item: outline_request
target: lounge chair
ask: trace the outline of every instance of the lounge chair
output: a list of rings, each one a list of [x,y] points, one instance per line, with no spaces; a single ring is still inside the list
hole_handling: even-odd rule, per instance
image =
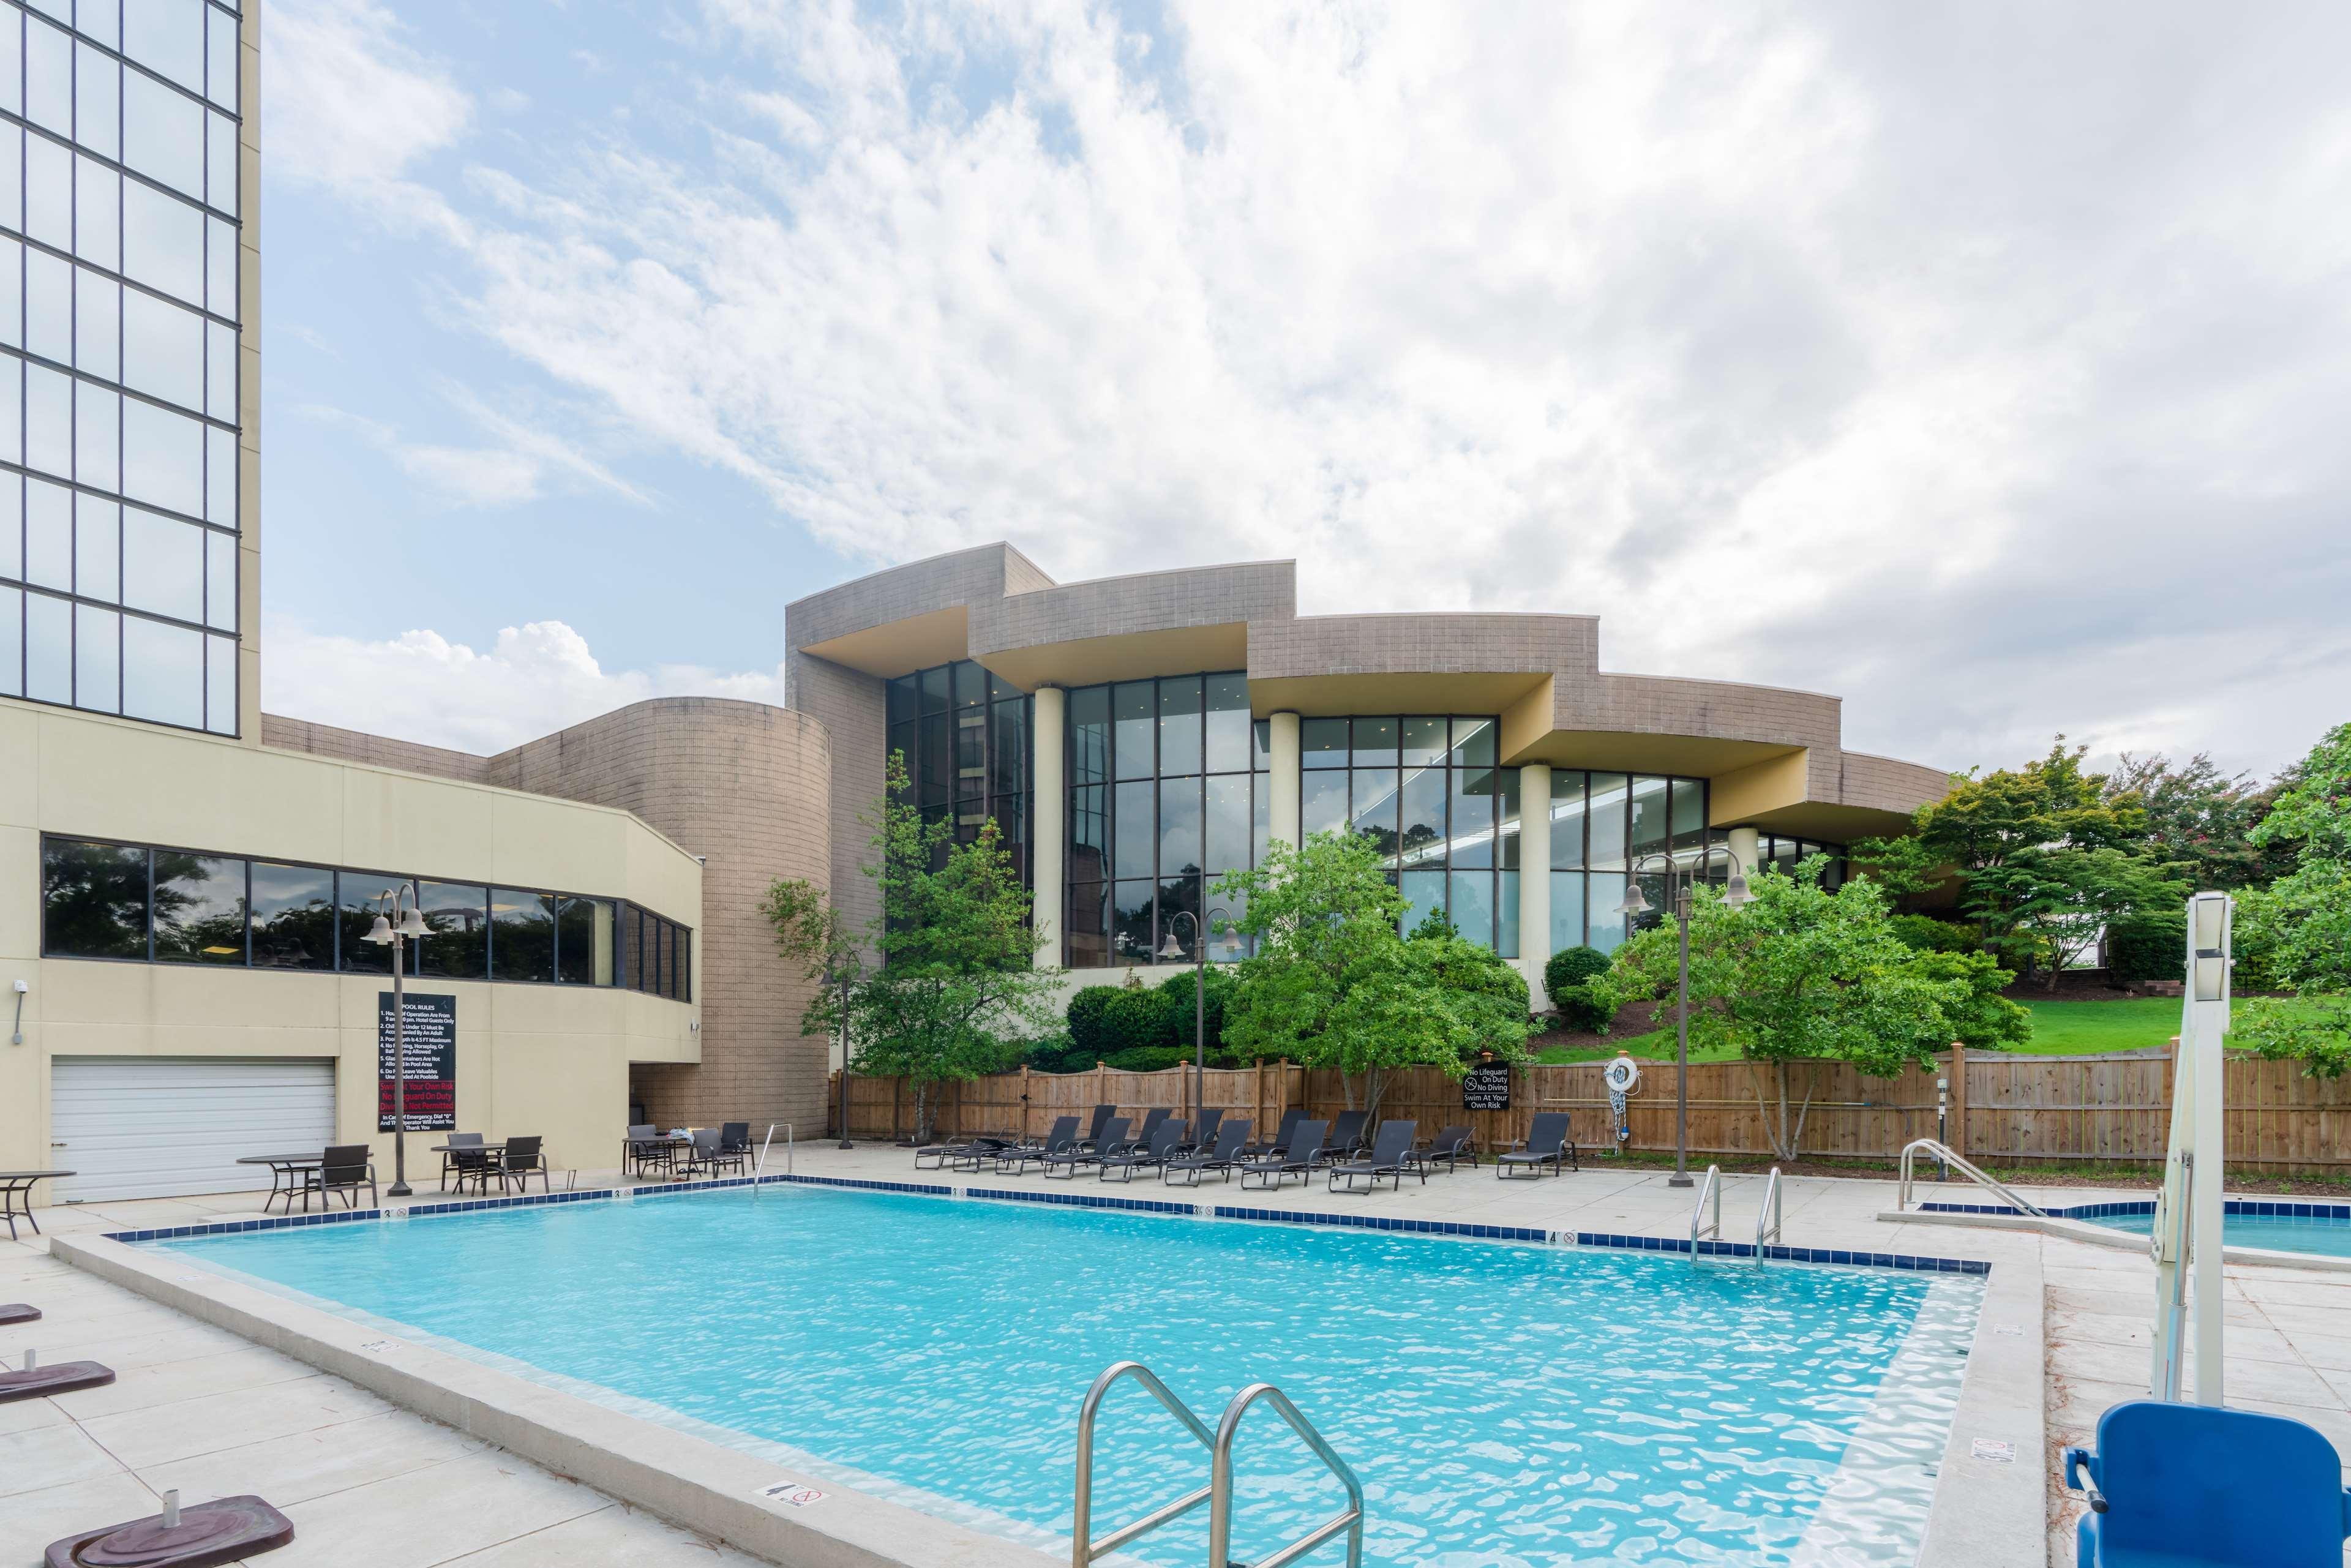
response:
[[[2246,1410],[2132,1399],[2109,1406],[2098,1422],[2095,1453],[2075,1447],[2064,1455],[2064,1479],[2069,1490],[2087,1490],[2091,1509],[2077,1526],[2076,1560],[2082,1568],[2338,1568],[2351,1524],[2351,1490],[2343,1488],[2340,1457],[2325,1436],[2300,1421]]]
[[[446,1139],[443,1157],[440,1182],[440,1190],[448,1191],[449,1177],[457,1167],[457,1149],[464,1147],[477,1147],[484,1143],[484,1134],[477,1133],[451,1133]],[[630,1135],[636,1136],[638,1129],[632,1127]]]
[[[1089,1130],[1080,1141],[1081,1146],[1089,1151],[1099,1149],[1111,1119],[1116,1114],[1116,1105],[1102,1103],[1093,1106]]]
[[[1343,1110],[1332,1124],[1323,1155],[1325,1161],[1351,1157],[1361,1150],[1369,1116],[1367,1111]]]
[[[1103,1155],[1096,1161],[1098,1178],[1105,1180],[1113,1169],[1120,1171],[1123,1181],[1131,1181],[1134,1170],[1141,1167],[1163,1166],[1173,1154],[1184,1134],[1184,1124],[1164,1119],[1144,1144],[1132,1145],[1118,1153]]]
[[[976,1173],[984,1160],[996,1157],[1001,1150],[1017,1145],[1019,1140],[1012,1134],[987,1133],[956,1137],[916,1148],[914,1155],[916,1168],[946,1168],[967,1169]]]
[[[1221,1179],[1228,1181],[1250,1131],[1250,1124],[1246,1118],[1223,1119],[1218,1124],[1215,1142],[1205,1149],[1196,1149],[1164,1162],[1159,1168],[1162,1184],[1168,1182],[1171,1173],[1183,1172],[1188,1178],[1185,1185],[1196,1186],[1204,1171],[1218,1170]]]
[[[1025,1174],[1026,1166],[1053,1153],[1071,1151],[1076,1145],[1079,1119],[1076,1115],[1059,1116],[1044,1138],[1035,1143],[1023,1143],[1006,1146],[996,1156],[999,1174]]]
[[[1454,1124],[1443,1128],[1431,1142],[1414,1152],[1413,1161],[1424,1173],[1441,1162],[1449,1174],[1458,1167],[1458,1162],[1465,1159],[1475,1168],[1479,1162],[1475,1147],[1474,1130],[1468,1124]]]
[[[1569,1115],[1564,1113],[1539,1113],[1533,1117],[1529,1136],[1497,1155],[1498,1179],[1507,1179],[1513,1169],[1529,1168],[1540,1178],[1542,1166],[1548,1165],[1555,1176],[1563,1174],[1563,1169],[1579,1169],[1574,1145],[1569,1136]]]
[[[329,1207],[330,1195],[337,1192],[345,1193],[347,1208],[357,1209],[356,1192],[363,1186],[369,1193],[371,1207],[380,1206],[369,1145],[331,1146],[324,1150],[320,1166],[308,1171],[303,1196],[303,1209],[308,1213],[310,1194],[319,1194],[322,1209]]]
[[[1300,1123],[1305,1119],[1306,1113],[1301,1108],[1285,1111],[1274,1137],[1267,1142],[1247,1145],[1241,1153],[1248,1158],[1260,1158],[1285,1151]]]
[[[1105,1155],[1095,1147],[1089,1147],[1085,1140],[1078,1140],[1064,1151],[1048,1151],[1042,1157],[1042,1175],[1050,1179],[1057,1170],[1064,1172],[1064,1179],[1072,1179],[1080,1167],[1097,1163]],[[1101,1126],[1097,1144],[1100,1150],[1115,1151],[1125,1145],[1126,1119],[1113,1116]]]
[[[1312,1170],[1322,1155],[1327,1123],[1317,1120],[1301,1120],[1292,1133],[1285,1151],[1259,1160],[1245,1162],[1238,1166],[1241,1186],[1246,1190],[1251,1175],[1258,1176],[1261,1191],[1277,1187],[1291,1175],[1311,1185]]]
[[[1185,1153],[1196,1153],[1212,1145],[1217,1139],[1225,1112],[1221,1109],[1213,1108],[1201,1111],[1196,1118],[1187,1136],[1178,1148]]]
[[[1365,1190],[1375,1191],[1378,1180],[1385,1176],[1400,1189],[1401,1176],[1406,1169],[1416,1169],[1425,1186],[1426,1168],[1417,1168],[1413,1147],[1417,1129],[1416,1120],[1393,1119],[1381,1123],[1372,1150],[1366,1157],[1326,1164],[1328,1190],[1337,1190],[1343,1176],[1348,1191],[1353,1191],[1356,1179],[1367,1179],[1370,1185]]]
[[[1170,1119],[1172,1112],[1165,1108],[1151,1108],[1146,1111],[1140,1127],[1134,1132],[1132,1141],[1137,1146],[1146,1146],[1155,1135],[1159,1128]],[[1177,1126],[1180,1134],[1183,1124],[1179,1123]]]

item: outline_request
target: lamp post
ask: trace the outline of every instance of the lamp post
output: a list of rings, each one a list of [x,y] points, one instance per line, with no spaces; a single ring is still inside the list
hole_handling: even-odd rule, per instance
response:
[[[849,1013],[852,976],[848,968],[842,966],[828,971],[825,983],[830,987],[837,987],[840,992],[840,1016],[841,1044],[841,1062],[839,1095],[840,1135],[839,1148],[842,1151],[852,1150],[850,1128],[850,1078],[851,1045]]]
[[[1199,916],[1188,910],[1177,910],[1170,918],[1170,929],[1158,956],[1163,958],[1181,958],[1184,955],[1173,927],[1176,919],[1191,922],[1196,977],[1196,1053],[1191,1111],[1195,1123],[1205,1109],[1203,1102],[1203,1080],[1205,1065],[1205,986],[1206,944]],[[1222,916],[1229,920],[1229,912],[1220,907],[1211,907],[1208,913],[1211,919]]]
[[[428,934],[410,883],[403,882],[376,896],[380,910],[364,939],[371,944],[390,944],[394,988],[394,1095],[395,1176],[385,1195],[397,1197],[412,1196],[404,1176],[405,1087],[403,949],[404,940],[423,937]]]
[[[1709,862],[1716,849],[1729,853],[1727,844],[1705,844],[1697,860],[1685,866],[1667,852],[1656,852],[1636,858],[1628,869],[1626,893],[1616,912],[1626,917],[1628,936],[1632,921],[1650,909],[1637,881],[1644,864],[1662,860],[1672,881],[1675,913],[1678,926],[1677,1127],[1677,1162],[1669,1186],[1688,1187],[1693,1184],[1687,1170],[1687,998],[1692,891],[1698,868]],[[1723,895],[1723,902],[1734,908],[1746,904],[1751,896],[1735,855]]]

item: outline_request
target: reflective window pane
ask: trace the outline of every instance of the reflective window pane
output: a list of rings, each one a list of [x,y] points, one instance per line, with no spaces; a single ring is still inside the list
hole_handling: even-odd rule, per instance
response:
[[[1399,839],[1398,814],[1399,773],[1395,768],[1356,768],[1352,775],[1350,825],[1353,831],[1372,839],[1374,849],[1387,863],[1394,865]]]
[[[1165,779],[1158,785],[1159,825],[1158,868],[1163,878],[1180,873],[1197,873],[1204,864],[1202,818],[1202,781],[1196,777]]]
[[[62,251],[71,250],[73,154],[66,148],[38,136],[26,135],[24,141],[25,231],[32,238]]]
[[[57,956],[144,959],[147,955],[148,862],[146,850],[46,838],[42,846],[43,904],[43,953]]]
[[[246,861],[238,858],[206,856],[160,849],[153,852],[154,958],[159,961],[244,966],[246,960]]]
[[[333,967],[335,946],[334,873],[327,869],[257,862],[252,864],[251,947],[254,967],[325,971]]]
[[[1449,874],[1450,902],[1448,915],[1462,938],[1490,947],[1496,945],[1494,897],[1495,877],[1489,872],[1455,872]]]
[[[1625,866],[1625,850],[1629,780],[1624,774],[1595,772],[1589,774],[1587,864],[1596,869],[1621,870]]]
[[[565,897],[557,901],[557,980],[561,983],[584,985],[596,984],[601,949],[602,967],[609,971],[609,930],[604,931],[601,942],[598,919],[599,901],[578,897]]]
[[[1120,877],[1155,875],[1155,845],[1156,834],[1155,806],[1156,789],[1153,782],[1144,781],[1114,785],[1113,813],[1114,845],[1112,873]]]
[[[1301,782],[1301,831],[1308,839],[1321,832],[1345,828],[1349,814],[1348,776],[1343,770],[1302,773]]]
[[[237,213],[237,133],[235,122],[223,114],[204,113],[206,143],[204,197],[209,205],[234,217]]]
[[[121,53],[192,91],[201,93],[205,88],[204,6],[190,0],[123,0]]]
[[[235,527],[237,522],[236,507],[238,460],[235,436],[231,431],[215,426],[204,427],[206,455],[204,518],[222,527]]]
[[[235,229],[220,219],[209,218],[203,221],[206,249],[202,259],[204,277],[204,304],[214,315],[233,321],[242,319],[243,314],[238,297],[241,259]]]
[[[1028,789],[1027,768],[1027,709],[1022,700],[994,703],[991,713],[989,792],[996,796],[1018,796]]]
[[[1677,852],[1697,850],[1705,844],[1705,780],[1677,779],[1671,782],[1671,825],[1673,847]]]
[[[1445,761],[1448,747],[1448,721],[1442,717],[1406,717],[1402,722],[1401,740],[1404,765],[1439,765]]]
[[[1503,957],[1515,959],[1521,956],[1520,913],[1520,871],[1505,871],[1499,873],[1496,898],[1497,952]]]
[[[237,644],[232,637],[206,636],[206,668],[205,727],[212,733],[232,735],[238,733],[238,696],[240,678],[237,661]]]
[[[1308,718],[1301,721],[1301,768],[1308,769],[1345,768],[1349,761],[1349,721],[1343,718]]]
[[[75,253],[84,260],[110,270],[120,269],[120,174],[83,155],[76,160],[76,180],[78,195]]]
[[[379,914],[392,919],[392,898],[383,896],[406,884],[406,879],[391,873],[344,871],[338,873],[338,913],[340,967],[345,972],[391,974],[391,944],[366,941]]]
[[[74,528],[72,492],[60,486],[38,480],[27,480],[23,489],[26,517],[25,558],[27,580],[35,584],[69,591],[72,585]]]
[[[1587,907],[1585,944],[1604,953],[1612,952],[1625,940],[1625,917],[1619,911],[1625,891],[1625,877],[1619,872],[1614,874],[1590,874],[1585,892]]]
[[[1206,780],[1205,809],[1205,870],[1211,873],[1248,868],[1250,863],[1252,819],[1250,777],[1245,774],[1212,775]]]
[[[1109,786],[1089,784],[1070,791],[1070,840],[1067,874],[1070,881],[1100,881],[1109,876]]]
[[[203,426],[193,418],[134,400],[123,409],[123,495],[189,515],[201,515],[204,504],[204,456]]]
[[[26,118],[61,136],[70,137],[72,131],[72,42],[67,31],[36,17],[24,18],[25,102]],[[6,15],[12,24],[17,19],[13,10]]]
[[[1497,771],[1500,788],[1498,809],[1499,865],[1516,870],[1520,864],[1521,769],[1507,768]]]
[[[1203,716],[1201,682],[1197,676],[1161,680],[1158,684],[1158,773],[1164,778],[1200,772],[1203,755]]]
[[[492,925],[491,971],[493,978],[506,980],[553,981],[555,975],[556,937],[554,900],[538,893],[496,889],[492,894],[491,912]]]
[[[1123,881],[1113,884],[1112,913],[1112,962],[1115,965],[1137,965],[1150,963],[1154,936],[1152,914],[1155,884],[1148,881]]]
[[[1551,865],[1557,870],[1579,869],[1584,864],[1586,775],[1577,770],[1553,768],[1551,778]]]
[[[138,72],[126,72],[123,83],[123,164],[199,201],[204,197],[204,111],[199,104]]]
[[[81,268],[76,279],[74,364],[84,372],[113,382],[121,379],[120,334],[120,286]]]
[[[199,623],[204,620],[205,582],[204,529],[131,507],[123,510],[123,601],[128,607]]]
[[[475,980],[488,976],[488,889],[480,885],[426,882],[420,883],[420,909],[429,934],[416,943],[415,972],[423,977]]]
[[[199,208],[133,180],[123,184],[123,271],[135,280],[193,303],[202,303],[204,287],[204,220]]]
[[[204,320],[192,310],[134,289],[122,299],[122,382],[131,388],[193,411],[204,408]]]
[[[22,695],[23,591],[12,585],[0,584],[0,696]]]
[[[75,669],[74,706],[94,712],[119,713],[120,708],[120,615],[116,612],[79,603],[74,607],[75,627]]]
[[[31,364],[26,367],[26,465],[69,480],[72,476],[72,385],[67,375]]]
[[[25,346],[33,354],[62,363],[71,363],[73,357],[73,266],[68,261],[37,250],[26,255]]]
[[[957,707],[977,706],[987,701],[987,671],[973,661],[960,661],[949,666],[952,681],[953,701]]]
[[[24,272],[27,248],[19,241],[0,236],[0,345],[20,349],[24,347]],[[0,223],[13,228],[14,221],[0,215]],[[12,364],[7,371],[12,377],[18,373]],[[5,156],[5,146],[0,146],[0,156]]]
[[[1210,772],[1245,771],[1250,767],[1251,725],[1246,677],[1237,674],[1208,675],[1205,683],[1206,730],[1204,766]]]
[[[1158,884],[1154,957],[1161,963],[1196,963],[1199,930],[1197,924],[1201,909],[1202,879],[1195,874],[1163,879]]]
[[[72,702],[72,606],[68,601],[39,593],[27,593],[25,601],[25,696],[57,703]]]
[[[1457,718],[1452,721],[1453,747],[1450,761],[1457,767],[1491,767],[1496,762],[1496,722],[1489,718]]]
[[[1447,876],[1442,871],[1407,871],[1402,874],[1399,886],[1408,905],[1401,924],[1407,933],[1416,928],[1431,911],[1445,909]]]
[[[213,418],[233,423],[238,423],[237,394],[238,353],[235,330],[216,322],[207,322],[206,327],[205,390],[205,411]]]
[[[210,6],[205,12],[209,32],[206,59],[206,95],[215,103],[234,114],[238,109],[240,44],[236,18]]]
[[[1581,872],[1552,873],[1550,952],[1556,952],[1585,944],[1584,928],[1585,876]]]
[[[1660,778],[1639,776],[1633,780],[1631,799],[1631,830],[1630,852],[1635,859],[1665,851],[1669,843],[1668,805],[1669,781]]]
[[[943,713],[951,704],[951,674],[948,667],[942,665],[923,672],[921,675],[922,711],[925,714]]]
[[[1402,808],[1399,836],[1400,854],[1405,864],[1426,863],[1442,864],[1446,856],[1447,771],[1441,767],[1408,768],[1404,775],[1401,794]]]
[[[126,716],[192,728],[204,727],[204,636],[195,631],[131,615],[123,617],[123,711]]]
[[[912,675],[894,678],[888,683],[886,713],[888,722],[893,725],[913,720],[917,715],[916,682]]]
[[[1491,791],[1495,776],[1490,768],[1461,768],[1448,771],[1453,786],[1450,803],[1449,861],[1455,867],[1494,865],[1495,797]]]
[[[1114,775],[1121,779],[1154,778],[1156,770],[1155,746],[1156,722],[1155,685],[1151,682],[1123,683],[1112,688]]]
[[[120,157],[120,122],[119,101],[121,68],[114,59],[86,43],[75,44],[76,141],[111,159]]]
[[[111,390],[85,382],[78,382],[75,389],[76,414],[76,477],[84,484],[110,490],[120,489],[120,395]]]
[[[1398,765],[1399,720],[1394,717],[1357,717],[1352,721],[1353,765],[1359,768],[1395,768]]]
[[[1068,694],[1066,710],[1068,780],[1072,786],[1105,782],[1109,779],[1110,697],[1106,685],[1077,689]]]

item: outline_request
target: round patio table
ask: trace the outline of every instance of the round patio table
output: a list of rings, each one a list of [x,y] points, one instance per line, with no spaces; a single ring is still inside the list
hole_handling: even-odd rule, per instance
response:
[[[34,1184],[42,1179],[71,1176],[78,1173],[68,1169],[43,1169],[39,1170],[0,1171],[0,1217],[5,1217],[13,1241],[16,1236],[16,1220],[20,1216],[31,1226],[36,1236],[42,1233],[32,1214],[29,1198]]]
[[[304,1178],[308,1170],[319,1167],[323,1163],[323,1151],[284,1155],[260,1155],[240,1157],[235,1162],[241,1166],[259,1165],[269,1166],[272,1176],[272,1191],[265,1200],[265,1214],[281,1196],[286,1199],[289,1215],[293,1198],[305,1186]]]

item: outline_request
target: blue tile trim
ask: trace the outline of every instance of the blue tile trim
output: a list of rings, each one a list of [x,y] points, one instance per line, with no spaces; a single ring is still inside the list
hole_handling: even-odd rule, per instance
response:
[[[1062,1206],[1196,1216],[1197,1209],[1195,1204],[1077,1193],[1012,1189],[966,1188],[967,1198],[998,1201],[1040,1203]]]
[[[2351,1204],[2333,1204],[2275,1200],[2224,1199],[2224,1215],[2351,1222]],[[2095,1201],[2044,1210],[2053,1218],[2089,1221],[2108,1218],[2149,1216],[2156,1207],[2151,1199]],[[2022,1212],[2007,1205],[1980,1205],[1928,1202],[1918,1205],[1920,1211],[2014,1216]]]
[[[1862,1250],[1773,1245],[1764,1249],[1765,1260],[1977,1276],[1988,1275],[1991,1267],[1986,1260],[1945,1259]],[[1690,1255],[1693,1243],[1684,1238],[1577,1232],[1576,1242],[1581,1246]],[[1696,1244],[1698,1256],[1753,1259],[1756,1250],[1751,1243],[1703,1240]]]
[[[876,1180],[783,1175],[760,1178],[767,1182],[779,1182],[847,1188],[886,1191],[940,1197],[953,1197],[955,1189],[951,1186]]]
[[[1541,1228],[1402,1218],[1365,1214],[1299,1212],[1220,1205],[1215,1208],[1216,1218],[1360,1228],[1548,1244],[1552,1234]]]

